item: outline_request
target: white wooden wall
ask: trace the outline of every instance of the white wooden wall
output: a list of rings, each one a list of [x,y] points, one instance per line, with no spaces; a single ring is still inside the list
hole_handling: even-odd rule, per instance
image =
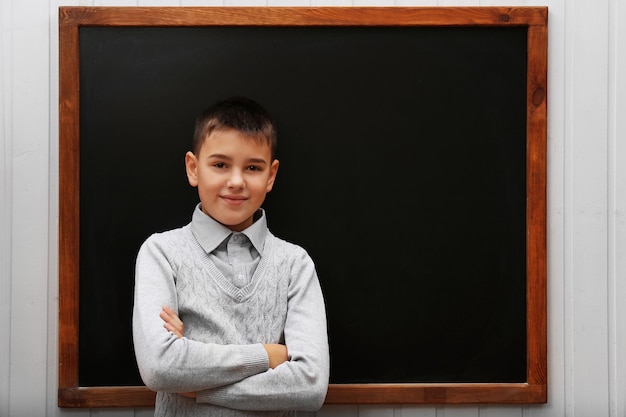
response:
[[[405,6],[495,5],[549,6],[548,261],[549,404],[545,405],[515,406],[328,406],[306,416],[329,417],[626,417],[626,221],[626,0],[554,0],[546,1],[500,0],[70,0],[0,0],[0,417],[74,416],[79,417],[139,417],[152,415],[151,409],[121,409],[65,410],[56,407],[57,348],[58,158],[58,64],[57,9],[59,5],[156,6],[212,5],[217,6]]]

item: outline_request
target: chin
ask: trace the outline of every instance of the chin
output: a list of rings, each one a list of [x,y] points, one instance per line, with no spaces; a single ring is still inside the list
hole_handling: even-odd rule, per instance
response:
[[[217,220],[225,226],[232,230],[240,231],[244,229],[250,225],[251,223],[247,221],[249,219],[248,218],[241,220],[242,219],[232,220],[225,219],[225,221],[223,221]]]

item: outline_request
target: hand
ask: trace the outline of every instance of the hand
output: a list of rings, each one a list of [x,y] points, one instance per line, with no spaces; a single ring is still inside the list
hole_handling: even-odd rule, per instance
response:
[[[184,335],[184,325],[178,316],[170,307],[164,306],[160,314],[160,318],[165,321],[164,327],[169,331],[173,332],[178,338],[182,338]],[[186,392],[178,394],[187,398],[196,398],[196,392]]]
[[[269,360],[269,364],[270,368],[274,369],[279,365],[289,360],[288,351],[286,345],[276,344],[264,344],[264,348],[265,348],[268,354]]]
[[[184,335],[184,325],[178,316],[170,307],[164,306],[160,314],[160,318],[165,321],[164,327],[169,331],[173,332],[178,338],[182,338]]]

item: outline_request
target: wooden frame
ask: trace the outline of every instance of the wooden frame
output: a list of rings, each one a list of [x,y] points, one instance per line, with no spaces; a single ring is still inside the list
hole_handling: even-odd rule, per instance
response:
[[[84,26],[220,26],[224,25],[261,26],[361,26],[375,25],[396,26],[524,26],[528,28],[527,109],[527,379],[524,383],[494,383],[344,384],[330,384],[326,404],[382,404],[405,403],[425,404],[520,403],[542,403],[547,402],[546,235],[547,29],[547,7],[433,7],[411,8],[275,8],[124,7],[61,7],[59,12],[60,60],[60,83],[59,96],[60,128],[59,172],[60,190],[59,251],[59,358],[58,403],[60,407],[141,407],[154,405],[155,394],[144,387],[79,387],[78,382],[79,258],[79,146],[79,27]]]

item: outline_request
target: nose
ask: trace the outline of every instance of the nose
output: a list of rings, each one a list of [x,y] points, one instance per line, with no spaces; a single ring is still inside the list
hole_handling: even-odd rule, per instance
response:
[[[232,188],[236,189],[243,188],[245,184],[244,178],[241,171],[239,170],[232,170],[227,182],[227,184],[228,188]]]

